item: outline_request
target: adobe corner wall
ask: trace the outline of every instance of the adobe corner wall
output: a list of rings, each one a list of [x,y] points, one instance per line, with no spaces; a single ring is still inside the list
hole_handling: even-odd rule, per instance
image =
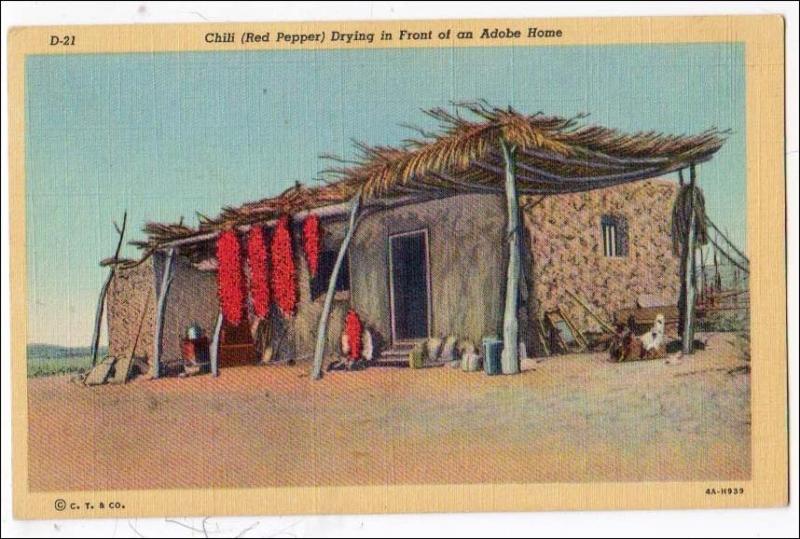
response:
[[[650,294],[666,298],[675,304],[679,293],[679,259],[672,254],[670,227],[673,202],[677,192],[677,183],[665,180],[650,180],[588,192],[546,197],[523,215],[532,247],[534,284],[539,316],[560,305],[582,331],[598,331],[600,325],[567,294],[568,289],[587,301],[596,314],[611,322],[615,310],[634,306],[640,294]],[[628,225],[628,255],[623,257],[604,257],[601,218],[606,214],[624,217]],[[537,197],[526,197],[522,204],[535,202]]]
[[[148,358],[152,355],[155,321],[156,297],[154,283],[153,258],[131,269],[117,269],[110,284],[106,300],[108,327],[109,355],[120,358],[129,356],[136,341],[135,356]],[[136,336],[141,324],[141,331],[137,340]]]

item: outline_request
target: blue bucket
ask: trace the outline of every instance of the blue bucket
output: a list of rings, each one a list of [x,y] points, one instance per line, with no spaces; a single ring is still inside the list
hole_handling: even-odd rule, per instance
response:
[[[493,337],[485,337],[482,339],[483,359],[484,372],[488,375],[497,375],[501,373],[501,355],[503,348],[503,342],[497,338],[492,336]]]

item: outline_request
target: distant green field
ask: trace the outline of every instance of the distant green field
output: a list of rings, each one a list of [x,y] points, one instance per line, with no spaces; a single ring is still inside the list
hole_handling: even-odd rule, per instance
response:
[[[27,377],[35,377],[73,373],[85,371],[91,369],[91,355],[89,347],[68,347],[40,344],[29,344],[27,350]],[[104,347],[99,350],[98,358],[102,359],[108,351]]]
[[[28,358],[28,377],[36,377],[53,375],[57,375],[87,371],[91,366],[91,354],[84,356],[77,356],[65,358]]]

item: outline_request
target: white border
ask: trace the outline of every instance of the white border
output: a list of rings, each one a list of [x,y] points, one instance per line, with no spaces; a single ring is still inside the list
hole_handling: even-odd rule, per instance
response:
[[[793,2],[602,2],[521,3],[503,2],[458,3],[376,2],[331,3],[313,2],[292,4],[239,2],[81,2],[6,2],[2,3],[2,133],[3,141],[0,225],[2,229],[2,318],[2,339],[0,343],[2,402],[2,501],[0,519],[3,536],[47,536],[66,537],[217,536],[270,537],[335,535],[370,536],[506,535],[527,537],[532,535],[636,537],[649,536],[745,535],[798,537],[798,455],[798,180],[798,5]],[[787,237],[790,421],[790,507],[786,509],[616,512],[419,515],[300,517],[233,517],[206,519],[149,519],[70,521],[16,521],[11,518],[11,480],[10,339],[8,205],[8,154],[6,37],[10,26],[60,24],[259,21],[280,20],[339,20],[537,17],[756,14],[782,13],[786,19],[787,187]]]

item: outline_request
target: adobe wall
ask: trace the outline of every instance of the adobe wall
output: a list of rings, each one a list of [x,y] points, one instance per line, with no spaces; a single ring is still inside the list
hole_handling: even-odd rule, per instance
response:
[[[155,322],[156,297],[154,283],[153,258],[132,269],[117,269],[108,290],[106,301],[109,341],[109,354],[119,358],[126,357],[131,353],[141,321],[141,332],[136,345],[135,356],[151,358],[152,353]],[[142,322],[143,310],[145,318]]]
[[[199,324],[208,338],[212,338],[219,310],[216,276],[216,271],[198,271],[185,257],[176,256],[173,263],[172,281],[168,291],[164,317],[162,340],[162,362],[167,363],[175,361],[181,358],[180,344],[189,326],[195,323]],[[165,259],[161,254],[156,262],[159,276]],[[161,278],[157,283],[160,289]]]
[[[671,208],[678,186],[672,182],[653,180],[583,193],[541,197],[521,197],[522,213],[532,256],[533,310],[541,314],[560,305],[582,330],[599,330],[598,324],[566,294],[568,289],[585,299],[595,311],[609,321],[617,309],[634,306],[640,294],[663,296],[675,302],[679,291],[678,260],[671,252],[670,226]],[[428,230],[431,295],[431,335],[441,337],[453,335],[479,342],[482,336],[501,333],[507,249],[505,239],[505,199],[500,195],[464,194],[375,212],[361,217],[349,250],[351,292],[337,292],[329,323],[327,352],[337,351],[346,313],[351,304],[385,344],[391,342],[388,259],[390,235],[421,229]],[[110,286],[108,300],[110,354],[120,356],[130,354],[143,307],[149,302],[135,354],[151,357],[157,295],[164,255],[159,255],[132,269],[120,270]],[[216,272],[196,270],[187,260],[178,256],[166,310],[163,347],[165,362],[179,357],[179,341],[189,323],[198,322],[210,336],[218,313]],[[325,295],[312,300],[310,279],[300,236],[300,223],[294,223],[293,232],[299,299],[296,315],[289,320],[272,309],[273,340],[278,358],[310,359]],[[626,218],[629,236],[627,257],[604,257],[601,219],[605,213]],[[347,224],[342,217],[322,222],[324,248],[337,251]],[[525,320],[521,320],[521,334],[525,336]]]
[[[300,361],[309,360],[313,355],[316,342],[317,329],[324,302],[324,294],[312,300],[310,274],[303,249],[301,233],[302,221],[296,221],[292,227],[292,235],[297,277],[298,301],[296,313],[292,318],[285,318],[276,307],[271,310],[273,344],[276,348],[277,359],[291,358]],[[328,325],[328,334],[326,344],[326,355],[335,355],[339,349],[339,341],[344,325],[344,319],[350,303],[350,292],[337,292],[332,305]],[[320,227],[322,235],[321,239],[323,250],[332,250],[337,252],[344,236],[347,223],[341,219],[327,219],[322,221]]]
[[[390,235],[422,229],[428,230],[431,297],[431,335],[441,337],[454,335],[460,338],[468,338],[478,343],[483,336],[498,334],[502,320],[503,292],[505,285],[505,203],[503,197],[497,195],[465,194],[393,208],[375,213],[362,219],[352,241],[350,252],[350,261],[353,305],[364,320],[378,331],[385,342],[391,342],[391,326],[388,259]]]

